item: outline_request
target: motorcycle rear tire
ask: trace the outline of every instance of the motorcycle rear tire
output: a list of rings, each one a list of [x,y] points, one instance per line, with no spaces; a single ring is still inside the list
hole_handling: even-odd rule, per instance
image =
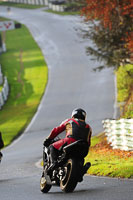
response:
[[[53,185],[48,185],[44,176],[42,176],[40,182],[40,189],[42,193],[48,193],[52,186]]]
[[[66,167],[65,165],[66,170],[66,174],[64,178],[60,181],[60,187],[62,191],[67,193],[72,192],[73,192],[78,182],[77,179],[78,174],[77,167],[78,162],[77,164],[76,160],[73,159],[69,159],[67,162]]]

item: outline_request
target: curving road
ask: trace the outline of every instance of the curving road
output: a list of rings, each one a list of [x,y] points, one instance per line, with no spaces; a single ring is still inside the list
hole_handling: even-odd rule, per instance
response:
[[[94,73],[92,70],[98,63],[91,60],[91,57],[87,57],[85,53],[85,41],[78,35],[76,30],[84,26],[79,17],[75,16],[67,16],[63,17],[43,12],[42,9],[30,10],[11,8],[11,13],[8,15],[6,8],[1,6],[0,9],[0,15],[12,19],[16,20],[26,25],[41,48],[47,62],[49,69],[49,79],[46,91],[36,114],[28,127],[20,138],[10,146],[3,150],[4,157],[0,166],[0,199],[5,200],[21,200],[54,199],[82,199],[102,199],[115,200],[119,199],[124,200],[132,199],[132,180],[128,180],[112,179],[101,177],[86,176],[83,182],[78,185],[74,193],[70,194],[63,194],[60,190],[60,188],[54,187],[51,190],[49,194],[42,194],[39,190],[39,181],[41,174],[41,169],[37,168],[35,162],[41,158],[42,150],[42,141],[49,133],[52,128],[60,123],[64,119],[70,116],[71,111],[76,107],[82,107],[87,111],[88,115],[87,120],[92,126],[94,135],[103,130],[102,129],[101,119],[115,116],[114,104],[115,100],[114,85],[114,78],[113,71],[109,69]]]

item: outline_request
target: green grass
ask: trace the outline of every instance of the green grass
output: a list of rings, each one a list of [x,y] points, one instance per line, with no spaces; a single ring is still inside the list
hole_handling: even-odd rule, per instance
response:
[[[1,21],[10,20],[2,17],[1,17],[0,16],[0,21]]]
[[[133,158],[129,158],[128,160],[120,158],[116,156],[110,155],[101,155],[91,152],[90,153],[86,159],[86,161],[88,161],[92,163],[92,165],[90,169],[88,171],[89,174],[93,175],[108,176],[113,177],[130,178],[132,177],[133,179]]]
[[[92,165],[88,171],[88,174],[95,175],[105,176],[114,177],[129,178],[133,178],[133,156],[130,155],[130,153],[122,151],[118,151],[120,152],[118,154],[116,150],[109,150],[106,148],[104,148],[104,144],[101,150],[100,147],[95,148],[97,147],[94,145],[100,143],[103,139],[104,138],[100,136],[96,136],[92,138],[92,146],[90,149],[90,151],[85,160],[87,161],[85,162],[91,162]]]
[[[36,5],[26,4],[11,2],[6,1],[8,2],[6,2],[0,1],[0,5],[5,6],[14,7],[23,8],[30,9],[34,9],[38,8],[45,7],[44,5]]]
[[[3,74],[7,76],[10,88],[10,92],[8,100],[4,106],[2,110],[0,110],[0,130],[2,133],[5,145],[10,144],[15,137],[21,134],[24,129],[28,124],[36,111],[40,101],[45,89],[47,83],[48,71],[44,58],[38,46],[25,26],[22,26],[22,28],[9,31],[6,32],[6,42],[7,52],[0,55],[0,63],[2,66],[2,70]]]
[[[71,15],[79,15],[81,13],[77,11],[66,11],[62,12],[54,11],[49,9],[44,11],[47,12],[60,15],[62,16]]]
[[[92,147],[99,143],[100,142],[100,135],[102,135],[104,133],[100,133],[102,134],[99,134],[99,137],[95,136],[92,137],[91,142],[91,147]]]

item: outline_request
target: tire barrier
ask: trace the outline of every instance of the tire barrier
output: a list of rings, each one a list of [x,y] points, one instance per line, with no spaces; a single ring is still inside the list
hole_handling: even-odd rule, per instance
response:
[[[3,87],[0,93],[0,109],[1,109],[7,100],[9,92],[9,87],[7,79],[7,77],[4,77],[4,82]]]
[[[60,12],[64,12],[65,8],[65,6],[61,5],[56,5],[52,3],[49,3],[48,5],[50,9],[52,9],[54,11]]]
[[[102,121],[105,134],[107,136],[107,140],[110,145],[111,145],[113,149],[118,149],[128,151],[133,151],[133,117],[132,119],[128,119],[112,120],[109,119],[105,120]]]

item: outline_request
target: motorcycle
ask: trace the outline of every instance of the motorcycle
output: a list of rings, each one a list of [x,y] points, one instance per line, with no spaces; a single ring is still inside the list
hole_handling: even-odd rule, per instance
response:
[[[2,133],[0,131],[0,162],[1,162],[3,155],[1,151],[1,150],[4,146],[4,143],[2,137]]]
[[[0,162],[1,162],[3,155],[0,151]]]
[[[84,159],[85,157],[88,153],[88,143],[82,140],[78,140],[73,143],[69,144],[70,145],[64,144],[59,150],[59,155],[57,161],[57,163],[53,170],[50,174],[48,173],[50,165],[51,165],[49,148],[44,146],[43,151],[43,171],[42,176],[40,180],[40,189],[42,193],[48,193],[51,188],[54,184],[56,186],[60,186],[60,187],[62,191],[67,193],[69,192],[73,192],[78,183],[83,181],[83,177],[84,175],[90,167],[91,165],[89,162],[84,165]]]

